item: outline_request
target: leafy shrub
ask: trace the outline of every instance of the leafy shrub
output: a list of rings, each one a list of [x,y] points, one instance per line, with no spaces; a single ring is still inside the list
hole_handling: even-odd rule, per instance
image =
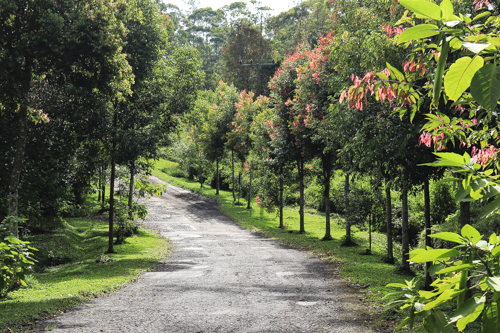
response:
[[[0,293],[0,298],[5,297],[9,291],[13,289],[17,286],[25,286],[27,285],[25,281],[26,277],[31,270],[34,263],[34,259],[32,259],[32,251],[36,251],[36,249],[29,246],[29,242],[22,241],[10,234],[11,224],[20,218],[8,217],[0,224]]]
[[[500,327],[500,315],[498,309],[498,303],[500,299],[500,268],[498,264],[500,257],[500,238],[494,232],[487,240],[473,227],[466,225],[461,230],[461,234],[449,232],[438,233],[430,236],[457,245],[451,249],[419,249],[410,252],[410,261],[417,263],[431,262],[430,274],[435,276],[435,280],[431,285],[434,289],[430,291],[419,290],[415,279],[404,284],[398,283],[391,283],[386,286],[400,289],[400,298],[390,304],[402,304],[400,309],[409,309],[409,315],[399,324],[398,329],[407,326],[412,327],[416,317],[422,317],[424,326],[427,332],[453,332],[452,325],[456,325],[459,331],[463,331],[469,324],[480,321],[481,332],[498,332]],[[472,297],[466,299],[466,292],[471,292]],[[449,306],[452,301],[457,306]]]

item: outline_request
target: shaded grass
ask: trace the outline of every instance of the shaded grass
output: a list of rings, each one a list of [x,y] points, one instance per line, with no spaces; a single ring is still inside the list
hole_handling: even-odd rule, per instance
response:
[[[28,280],[28,288],[19,289],[10,293],[6,299],[0,300],[0,331],[17,330],[23,330],[36,320],[49,317],[79,304],[88,299],[105,295],[136,280],[141,272],[151,270],[157,262],[167,257],[169,248],[165,240],[152,232],[141,230],[139,234],[127,238],[125,244],[114,246],[116,254],[103,255],[107,248],[107,223],[80,218],[66,219],[65,228],[58,230],[54,233],[29,237],[33,247],[40,249],[36,256],[38,260],[47,262],[45,256],[49,255],[55,258],[65,258],[69,263],[46,268],[40,272],[33,274]]]
[[[245,228],[274,239],[288,246],[316,254],[322,260],[327,260],[334,266],[334,270],[348,283],[363,292],[360,297],[363,303],[368,304],[375,317],[376,326],[388,328],[395,328],[402,318],[402,314],[390,308],[384,307],[392,298],[382,299],[385,295],[395,291],[385,288],[386,284],[395,282],[404,283],[404,279],[409,280],[413,277],[401,275],[398,269],[399,265],[392,265],[384,262],[386,251],[386,234],[372,232],[372,255],[365,255],[368,244],[368,232],[353,228],[355,246],[342,246],[345,230],[342,217],[332,215],[331,232],[333,240],[327,241],[322,241],[325,231],[325,214],[310,209],[306,209],[305,220],[305,234],[299,234],[299,216],[297,207],[285,207],[284,212],[284,229],[278,228],[279,219],[276,213],[269,213],[252,201],[252,209],[246,209],[246,200],[242,200],[243,205],[238,206],[234,204],[231,192],[221,191],[219,196],[215,196],[215,190],[208,187],[200,188],[200,183],[183,178],[172,177],[160,170],[175,170],[177,163],[165,160],[161,160],[156,163],[153,175],[171,184],[217,200],[219,204],[219,210]],[[402,257],[400,244],[394,243],[395,248],[394,255],[396,260]]]

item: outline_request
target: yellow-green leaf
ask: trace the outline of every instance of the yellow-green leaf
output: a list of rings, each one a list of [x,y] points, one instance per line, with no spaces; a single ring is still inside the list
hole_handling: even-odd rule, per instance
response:
[[[423,0],[400,0],[400,4],[406,8],[412,11],[420,18],[426,18],[435,20],[440,21],[442,16],[440,7],[434,3]]]
[[[452,232],[440,232],[442,233],[432,234],[434,235],[429,235],[429,237],[443,239],[441,240],[449,241],[457,243],[462,244],[465,242],[464,238],[457,234]]]
[[[468,224],[467,224],[462,228],[461,232],[462,236],[466,238],[470,241],[475,245],[482,237],[480,233],[473,227]]]
[[[469,88],[472,79],[476,72],[483,66],[484,62],[483,58],[476,56],[473,58],[467,57],[463,57],[459,59],[454,63],[450,67],[444,78],[444,85],[445,91],[447,95],[450,99],[455,101],[459,99],[465,91]]]
[[[433,261],[445,259],[459,255],[459,252],[455,249],[435,249],[431,250],[427,250],[419,253],[413,256],[412,257],[412,253],[410,253],[410,261],[412,261],[416,263],[420,263]]]
[[[443,21],[447,21],[452,20],[454,11],[453,6],[450,0],[443,0],[440,5],[440,8],[442,13],[442,17]]]
[[[409,28],[403,31],[397,38],[398,44],[413,40],[416,40],[433,36],[439,34],[438,26],[431,24],[421,24],[416,26]]]

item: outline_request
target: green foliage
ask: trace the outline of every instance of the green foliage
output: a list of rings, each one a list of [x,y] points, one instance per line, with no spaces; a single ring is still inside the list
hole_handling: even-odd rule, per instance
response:
[[[434,224],[439,224],[443,223],[448,216],[456,211],[457,205],[454,199],[453,191],[449,182],[437,182],[432,186],[431,193],[431,216]]]
[[[391,304],[402,304],[401,309],[409,308],[409,316],[404,319],[398,327],[413,326],[416,317],[422,317],[427,332],[452,332],[451,325],[455,325],[459,331],[463,331],[467,325],[477,320],[481,320],[482,332],[500,332],[500,315],[497,310],[497,306],[500,299],[500,271],[498,263],[500,258],[500,239],[494,232],[485,241],[482,235],[474,228],[466,224],[462,229],[460,234],[449,232],[444,232],[431,235],[431,237],[458,244],[452,249],[419,249],[410,252],[410,261],[417,263],[432,262],[431,271],[436,280],[430,285],[434,288],[430,291],[419,290],[414,280],[405,282],[407,284],[391,283],[387,287],[401,288],[401,298]],[[445,304],[455,301],[457,309],[452,312],[446,309]],[[465,301],[465,295],[467,291],[474,295]]]
[[[34,265],[33,253],[30,251],[36,251],[38,250],[28,245],[31,242],[23,241],[13,236],[11,232],[13,227],[16,225],[13,220],[19,219],[15,217],[8,217],[0,223],[0,298],[4,298],[7,294],[9,292],[16,287],[26,287],[26,277],[32,270],[32,265]]]

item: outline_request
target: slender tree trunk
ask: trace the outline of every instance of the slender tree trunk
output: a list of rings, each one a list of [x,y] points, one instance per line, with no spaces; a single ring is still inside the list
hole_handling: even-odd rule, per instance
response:
[[[98,190],[98,203],[102,202],[101,201],[101,193],[102,181],[101,183],[102,177],[102,168],[99,168],[98,175],[98,182],[97,186]]]
[[[13,162],[9,186],[9,195],[8,199],[9,203],[8,216],[18,217],[19,186],[22,169],[23,166],[27,139],[27,125],[28,103],[28,95],[31,84],[31,64],[29,60],[25,58],[26,64],[25,76],[22,83],[22,96],[19,111],[19,118],[16,145],[16,151]],[[11,231],[14,236],[18,237],[18,223],[16,220]]]
[[[408,260],[409,258],[409,230],[408,207],[408,192],[407,185],[403,183],[401,196],[402,204],[402,266],[405,270],[410,271],[410,265]]]
[[[253,167],[249,166],[249,178],[250,176],[249,185],[249,191],[248,196],[247,209],[251,209],[251,205],[252,191],[252,168]]]
[[[470,214],[470,202],[466,201],[460,201],[460,229],[462,228],[467,224],[471,225]]]
[[[133,203],[134,180],[135,170],[135,164],[136,163],[132,162],[130,168],[130,180],[129,184],[128,203],[128,211],[129,219],[132,220],[133,218],[133,213],[132,209]]]
[[[108,223],[109,227],[108,238],[108,249],[107,253],[114,253],[113,242],[114,213],[114,196],[115,192],[114,188],[115,184],[115,171],[116,167],[115,163],[116,141],[116,135],[117,134],[113,133],[112,143],[111,158],[111,167],[110,184],[109,207],[110,207],[109,212],[109,216]],[[117,113],[115,109],[113,121],[113,132],[117,127]]]
[[[232,174],[232,188],[233,202],[236,202],[235,187],[234,167],[234,150],[232,150],[231,152],[231,156]]]
[[[238,186],[237,201],[237,205],[240,205],[241,188],[241,182],[242,176],[241,167],[240,170],[238,173]],[[242,166],[243,168],[243,165]]]
[[[300,229],[299,233],[305,233],[304,211],[304,206],[305,202],[304,197],[304,178],[303,161],[301,157],[297,162],[298,164],[299,187],[300,194],[299,199],[299,207],[300,225]]]
[[[424,208],[425,230],[425,243],[426,247],[432,246],[432,242],[430,237],[431,231],[430,207],[430,199],[429,182],[429,178],[426,178],[424,182]],[[432,283],[432,279],[429,273],[429,271],[431,264],[430,262],[427,262],[425,266],[426,267],[425,272],[426,272],[425,279],[425,289],[430,291],[430,284]]]
[[[284,201],[283,194],[284,190],[283,179],[283,171],[282,168],[280,172],[279,187],[279,216],[280,220],[279,224],[279,228],[284,228],[284,224],[283,209],[284,204],[283,199]]]
[[[105,177],[106,177],[105,173],[106,169],[105,166],[103,166],[101,167],[102,171],[102,183],[101,181],[102,187],[102,194],[101,201],[104,207],[106,201],[105,200],[105,196],[106,190],[105,192],[106,185],[106,181]]]
[[[220,189],[220,183],[219,166],[219,159],[216,159],[216,195],[219,195]]]
[[[386,261],[389,263],[394,263],[393,250],[392,226],[392,208],[391,197],[390,182],[388,178],[385,178],[385,183],[386,205],[386,218],[387,250],[387,256]]]
[[[114,202],[115,170],[115,159],[113,155],[111,158],[111,169],[110,184],[109,207],[109,216],[108,223],[109,227],[108,236],[108,249],[107,253],[114,253],[113,244],[113,238],[114,216]],[[115,143],[113,143],[113,151],[115,147]]]
[[[329,163],[324,162],[323,165],[325,170],[323,170],[324,178],[324,190],[323,197],[324,195],[325,213],[325,235],[322,239],[326,241],[332,239],[330,227],[330,187],[331,169]]]
[[[372,227],[374,220],[374,214],[372,213],[370,214],[369,225],[369,246],[368,253],[371,254],[372,244]]]
[[[351,228],[351,223],[349,213],[350,208],[349,205],[349,194],[350,190],[349,177],[349,172],[346,172],[345,177],[345,185],[344,189],[345,203],[345,210],[346,230],[346,235],[345,244],[348,245],[352,243]]]

